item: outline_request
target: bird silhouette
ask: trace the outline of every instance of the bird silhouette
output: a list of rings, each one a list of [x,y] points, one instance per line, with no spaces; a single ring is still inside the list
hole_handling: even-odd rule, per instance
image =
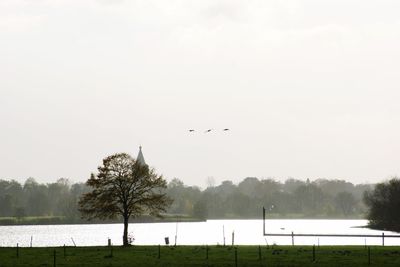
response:
[[[222,130],[224,131],[229,131],[231,129],[226,128],[224,129]]]
[[[209,129],[204,132],[207,133],[208,133],[212,131],[212,129]]]
[[[189,132],[194,132],[195,130],[194,129],[190,129]]]

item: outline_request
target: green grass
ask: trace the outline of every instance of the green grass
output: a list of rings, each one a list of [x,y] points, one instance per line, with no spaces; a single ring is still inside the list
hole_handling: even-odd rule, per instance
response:
[[[340,267],[349,266],[400,266],[400,247],[371,247],[371,265],[368,265],[368,249],[358,246],[323,246],[315,249],[315,261],[313,261],[313,247],[307,246],[287,246],[261,247],[261,261],[259,257],[259,246],[242,246],[234,247],[212,246],[208,247],[208,260],[206,259],[207,251],[206,246],[186,246],[168,247],[162,246],[160,250],[160,258],[158,258],[158,246],[133,246],[127,248],[117,247],[67,247],[65,257],[63,247],[51,248],[19,248],[19,254],[17,258],[17,248],[0,248],[0,266],[54,266],[54,251],[56,251],[56,266],[93,266],[97,267],[140,266],[150,267],[155,266],[172,266],[176,267],[191,266],[235,266],[235,253],[237,253],[237,266],[292,266],[336,266]]]

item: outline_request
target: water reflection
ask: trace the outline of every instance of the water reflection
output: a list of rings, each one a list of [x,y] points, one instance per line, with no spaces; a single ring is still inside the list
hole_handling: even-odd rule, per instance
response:
[[[231,245],[232,232],[235,231],[235,244],[246,245],[261,245],[270,244],[291,245],[291,237],[264,237],[262,231],[262,220],[209,220],[205,222],[179,223],[155,223],[129,224],[129,231],[135,238],[134,245],[153,245],[164,244],[164,238],[168,236],[173,245],[175,241],[175,234],[178,228],[177,245],[198,245],[207,244],[212,245],[223,244],[223,228],[225,229],[226,243]],[[109,237],[115,245],[122,245],[122,224],[98,224],[94,225],[60,225],[38,226],[0,226],[0,246],[16,246],[17,242],[21,246],[30,246],[31,236],[33,237],[33,246],[72,246],[74,240],[77,246],[106,245]],[[266,220],[266,232],[271,233],[317,233],[342,234],[382,234],[382,232],[358,227],[367,225],[366,220]],[[381,245],[381,238],[343,238],[325,237],[321,238],[311,237],[295,237],[295,245],[311,245],[320,243],[320,245],[366,245]],[[384,245],[400,245],[400,238],[387,238]],[[385,234],[397,234],[386,231]]]

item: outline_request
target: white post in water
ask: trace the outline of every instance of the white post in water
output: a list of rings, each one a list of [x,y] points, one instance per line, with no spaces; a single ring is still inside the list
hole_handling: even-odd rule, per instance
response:
[[[223,226],[223,244],[225,247],[226,243],[225,233],[224,224]]]
[[[294,234],[292,230],[291,234],[292,240],[292,246],[294,246]]]
[[[178,245],[177,244],[177,240],[178,228],[178,222],[176,222],[176,228],[175,241],[175,245],[174,246]]]

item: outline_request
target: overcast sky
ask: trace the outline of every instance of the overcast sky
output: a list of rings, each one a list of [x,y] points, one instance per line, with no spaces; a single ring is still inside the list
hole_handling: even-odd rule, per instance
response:
[[[205,186],[207,177],[214,177],[217,183],[227,179],[237,182],[248,176],[283,180],[289,177],[343,179],[356,183],[381,181],[400,173],[400,1],[330,0],[98,0],[0,0],[0,178],[22,181],[33,176],[40,182],[52,182],[61,177],[70,178],[73,182],[85,181],[105,156],[118,152],[126,152],[136,157],[141,144],[146,161],[169,180],[177,176],[187,184]],[[202,133],[209,128],[215,129],[207,134]],[[230,132],[222,132],[222,128],[230,128]],[[191,135],[188,129],[197,129]]]

